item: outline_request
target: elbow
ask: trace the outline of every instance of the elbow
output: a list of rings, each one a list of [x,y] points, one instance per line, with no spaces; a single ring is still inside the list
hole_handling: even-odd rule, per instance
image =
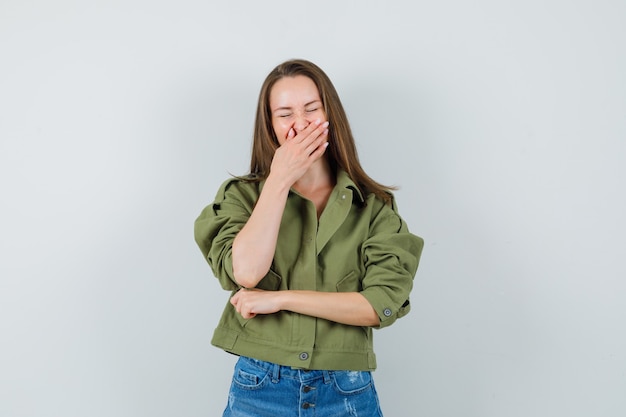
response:
[[[240,245],[235,241],[232,248],[232,268],[233,278],[238,285],[247,288],[254,288],[268,272],[269,266],[264,270],[265,265],[261,264],[258,262],[250,262],[251,254],[242,249]]]
[[[256,280],[248,278],[244,278],[235,276],[235,280],[237,284],[241,287],[246,288],[254,288],[258,282]]]
[[[264,276],[254,271],[243,269],[239,267],[233,262],[233,277],[236,283],[240,286],[246,288],[254,288]]]

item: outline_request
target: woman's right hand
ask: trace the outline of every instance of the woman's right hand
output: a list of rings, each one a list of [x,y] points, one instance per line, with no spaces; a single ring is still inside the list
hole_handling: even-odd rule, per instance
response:
[[[270,169],[270,175],[274,176],[287,182],[289,187],[302,177],[312,164],[317,160],[322,157],[328,145],[328,127],[329,123],[318,120],[309,125],[297,134],[293,128],[289,130],[287,136],[282,144],[275,152]]]

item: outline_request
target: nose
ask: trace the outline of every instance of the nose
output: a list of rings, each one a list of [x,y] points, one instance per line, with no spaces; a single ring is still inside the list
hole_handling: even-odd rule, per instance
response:
[[[294,122],[294,126],[293,126],[297,133],[298,133],[306,128],[311,122],[306,116],[306,114],[302,113],[298,113],[300,114],[297,114]]]

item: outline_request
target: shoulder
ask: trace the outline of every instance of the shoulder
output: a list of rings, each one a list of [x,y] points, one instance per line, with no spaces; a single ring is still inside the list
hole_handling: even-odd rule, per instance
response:
[[[370,208],[371,212],[377,215],[398,215],[398,210],[394,194],[388,190],[386,193],[389,197],[387,201],[384,200],[373,192],[371,192],[366,196],[365,201],[365,206]]]
[[[368,194],[366,201],[366,209],[369,213],[370,219],[370,233],[404,233],[408,232],[408,226],[400,215],[396,201],[393,193],[388,192],[390,199],[385,201],[373,193]]]
[[[219,187],[215,196],[214,203],[220,203],[224,201],[230,200],[251,201],[253,204],[259,198],[261,183],[257,181],[251,176],[247,176],[245,177],[232,177],[224,181]]]

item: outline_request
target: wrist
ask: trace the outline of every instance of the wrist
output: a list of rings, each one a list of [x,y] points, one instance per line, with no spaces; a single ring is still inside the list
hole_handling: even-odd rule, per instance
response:
[[[270,172],[265,182],[264,189],[268,189],[272,190],[280,195],[282,194],[286,195],[289,191],[292,185],[292,184],[287,181],[283,178],[278,177]]]
[[[289,308],[290,304],[291,297],[293,293],[291,290],[279,290],[281,291],[276,291],[277,298],[277,302],[279,310],[292,311],[290,307]]]

